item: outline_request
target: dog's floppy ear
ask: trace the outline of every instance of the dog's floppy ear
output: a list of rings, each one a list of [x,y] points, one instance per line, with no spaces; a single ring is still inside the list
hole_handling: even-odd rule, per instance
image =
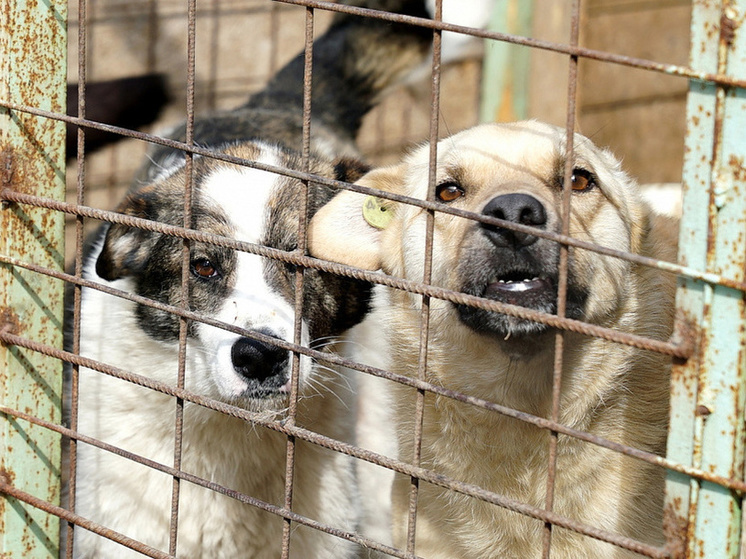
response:
[[[381,266],[381,235],[394,215],[397,204],[387,200],[350,191],[342,191],[316,213],[309,224],[308,248],[312,256],[368,270],[378,270]],[[373,170],[363,176],[356,184],[398,194],[402,188],[404,165]]]
[[[112,223],[106,232],[101,252],[96,262],[96,273],[102,278],[108,281],[119,279],[140,271],[146,263],[150,250],[156,238],[155,234],[145,230],[116,223]],[[119,212],[130,216],[147,219],[157,219],[155,206],[153,199],[152,187],[147,187],[128,195],[118,208]]]

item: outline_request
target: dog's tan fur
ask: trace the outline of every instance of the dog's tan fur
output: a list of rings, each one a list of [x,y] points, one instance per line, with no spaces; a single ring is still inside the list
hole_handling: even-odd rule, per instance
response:
[[[661,454],[665,453],[670,358],[601,339],[565,333],[560,423],[619,443]],[[421,464],[425,467],[540,508],[545,506],[550,433],[527,424],[446,398],[426,394]],[[436,384],[542,417],[550,417],[556,331],[549,328],[507,338],[492,332],[479,333],[462,322],[454,304],[432,299],[426,380]],[[565,133],[555,127],[531,121],[478,127],[439,142],[436,184],[453,180],[465,188],[465,194],[452,205],[478,213],[495,197],[505,193],[525,193],[539,200],[547,210],[547,230],[559,231],[560,186],[565,158]],[[575,520],[652,544],[662,544],[663,470],[563,435],[559,436],[554,511]],[[675,259],[676,223],[651,212],[640,196],[637,185],[621,171],[617,159],[576,134],[574,165],[593,172],[599,185],[591,191],[573,193],[570,233],[573,237],[612,248],[670,261]],[[423,483],[419,494],[416,552],[426,558],[528,558],[541,556],[543,523],[485,502]],[[659,340],[668,339],[672,322],[674,278],[650,268],[582,250],[570,249],[570,282],[586,295],[577,319]],[[426,212],[412,205],[395,205],[393,222],[381,232],[361,219],[362,195],[344,191],[320,212],[311,224],[311,249],[315,255],[421,282],[423,275]],[[381,287],[372,319],[382,323],[383,351],[395,373],[417,375],[421,296]],[[434,236],[432,284],[459,291],[464,281],[459,266],[464,258],[474,258],[473,239],[482,232],[476,222],[436,212]],[[359,183],[421,199],[428,197],[428,147],[415,150],[398,166],[369,173]],[[570,559],[637,556],[631,552],[555,526],[552,535],[552,557]],[[400,458],[412,460],[415,393],[398,384],[394,390]],[[399,475],[394,484],[394,541],[402,545],[406,532],[409,480]]]

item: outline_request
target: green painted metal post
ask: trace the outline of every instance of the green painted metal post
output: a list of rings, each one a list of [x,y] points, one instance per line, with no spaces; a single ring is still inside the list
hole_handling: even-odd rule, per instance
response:
[[[10,0],[2,3],[0,11],[0,100],[64,113],[66,105],[66,0]],[[0,106],[0,187],[63,200],[65,189],[64,124]],[[58,503],[60,495],[60,438],[52,432],[0,414],[0,483],[10,485],[51,503]],[[62,346],[63,287],[60,282],[0,263],[0,327],[24,337],[58,347]],[[56,422],[61,422],[62,365],[59,361],[17,347],[0,345],[0,405],[26,412]],[[64,216],[47,210],[12,204],[4,204],[0,210],[0,253],[58,270],[64,267]],[[59,519],[12,498],[0,492],[0,558],[59,557]]]
[[[528,118],[528,96],[530,53],[529,48],[496,41],[486,41],[482,77],[482,98],[480,110],[480,121],[485,122],[504,122]],[[530,36],[532,29],[533,2],[522,0],[496,0],[493,10],[490,25],[492,31]]]
[[[741,291],[682,279],[677,296],[677,336],[695,342],[696,356],[674,367],[668,458],[720,475],[744,479],[744,423],[746,375],[746,297]],[[693,81],[690,85],[687,110],[687,131],[684,173],[683,215],[680,236],[679,262],[683,265],[716,273],[743,282],[746,276],[746,91]],[[666,527],[669,540],[676,557],[714,557],[725,559],[739,557],[742,516],[741,498],[715,484],[695,481],[676,473],[669,473],[667,485]],[[746,0],[722,1],[694,0],[690,64],[695,70],[746,77]]]

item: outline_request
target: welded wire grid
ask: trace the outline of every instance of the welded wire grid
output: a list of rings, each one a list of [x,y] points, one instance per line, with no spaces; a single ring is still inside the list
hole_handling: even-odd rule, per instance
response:
[[[745,282],[570,239],[567,218],[559,235],[443,206],[431,200],[415,200],[311,175],[307,171],[310,143],[311,65],[315,15],[337,11],[421,25],[434,31],[429,130],[430,154],[430,192],[434,191],[440,100],[440,36],[445,29],[494,40],[532,47],[566,55],[568,79],[566,125],[570,153],[577,114],[576,101],[579,59],[584,58],[710,82],[722,87],[746,85],[742,79],[718,75],[704,75],[687,68],[579,47],[580,1],[572,3],[570,42],[556,43],[490,31],[461,28],[440,21],[441,2],[437,2],[434,22],[316,0],[283,0],[265,5],[274,12],[291,4],[305,7],[304,38],[306,56],[303,149],[304,171],[290,171],[214,153],[193,144],[193,123],[195,108],[198,6],[196,0],[186,1],[188,43],[185,106],[181,115],[187,119],[186,141],[180,142],[86,120],[85,92],[88,52],[88,2],[78,1],[78,48],[79,114],[78,118],[2,101],[5,108],[79,124],[75,201],[62,202],[20,193],[3,186],[2,202],[46,208],[72,216],[76,229],[73,273],[63,273],[1,254],[1,263],[56,278],[73,286],[74,325],[69,353],[17,335],[7,328],[0,329],[2,343],[36,351],[72,364],[72,401],[70,426],[56,425],[23,410],[0,407],[3,415],[42,426],[69,439],[69,501],[65,508],[45,502],[0,479],[0,492],[61,517],[68,525],[66,550],[69,557],[77,530],[89,530],[153,557],[174,557],[177,551],[179,493],[182,482],[197,484],[284,518],[282,557],[303,556],[302,550],[290,550],[290,534],[296,522],[398,557],[416,557],[415,538],[419,482],[428,482],[544,521],[543,557],[551,557],[552,527],[559,526],[655,558],[671,557],[676,541],[662,549],[565,518],[553,511],[557,436],[570,436],[702,480],[710,481],[741,495],[746,489],[746,483],[687,466],[564,426],[558,422],[565,332],[576,332],[669,355],[682,361],[692,357],[693,346],[686,340],[661,342],[565,318],[568,247],[574,247],[658,268],[663,272],[746,291]],[[295,425],[299,362],[301,354],[412,387],[418,391],[415,449],[420,442],[425,394],[429,392],[532,424],[551,433],[545,507],[538,508],[421,467],[417,451],[411,464],[320,435]],[[273,172],[342,189],[348,189],[422,207],[428,216],[425,275],[418,283],[311,258],[306,255],[305,220],[301,220],[299,250],[290,253],[193,230],[189,221],[191,202],[191,159],[196,154]],[[287,343],[197,314],[185,306],[174,307],[88,281],[82,277],[84,225],[87,219],[124,224],[183,238],[182,301],[188,301],[189,245],[195,240],[296,264],[295,343]],[[557,328],[551,418],[541,418],[428,383],[425,379],[430,301],[433,297],[541,322]],[[364,280],[423,295],[418,371],[411,379],[300,345],[303,268],[313,268]],[[453,292],[430,285],[434,212],[442,212],[554,240],[562,246],[557,316]],[[387,468],[411,478],[409,525],[406,549],[395,549],[366,537],[327,526],[293,512],[295,442],[300,439]],[[181,227],[153,222],[87,206],[85,194],[90,181],[86,175],[85,133],[87,128],[97,128],[183,150],[187,157],[187,181],[184,192],[185,223]],[[186,325],[195,320],[293,351],[292,389],[287,420],[280,422],[184,390]],[[283,505],[272,504],[180,471],[183,403],[191,402],[287,435],[286,490]],[[158,551],[75,514],[76,447],[80,442],[105,449],[173,476],[170,549]],[[80,303],[82,287],[100,290],[180,316],[179,380],[176,387],[146,377],[80,356]],[[77,432],[77,384],[79,367],[85,367],[173,396],[177,410],[173,465],[158,464]],[[570,189],[565,188],[561,214],[570,215]],[[570,155],[564,172],[567,183],[572,172]]]

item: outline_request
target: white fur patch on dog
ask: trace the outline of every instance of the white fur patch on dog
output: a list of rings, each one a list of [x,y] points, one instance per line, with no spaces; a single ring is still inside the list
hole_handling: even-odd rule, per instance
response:
[[[257,330],[289,342],[293,342],[294,324],[294,308],[268,284],[264,272],[264,259],[260,256],[244,252],[237,252],[237,263],[233,288],[215,319],[247,329]],[[258,244],[262,242],[266,226],[266,209],[278,186],[279,175],[259,169],[233,166],[219,166],[202,184],[202,195],[212,200],[225,214],[235,232],[235,239]],[[232,346],[240,336],[230,332],[201,323],[198,327],[199,338],[215,357],[209,365],[222,397],[231,398],[240,396],[246,389],[246,381],[234,372],[231,357]],[[266,165],[282,166],[276,149],[265,145],[258,162]],[[305,356],[301,361],[301,383],[307,379],[311,369],[311,362]],[[304,321],[302,344],[308,344],[308,330]]]

